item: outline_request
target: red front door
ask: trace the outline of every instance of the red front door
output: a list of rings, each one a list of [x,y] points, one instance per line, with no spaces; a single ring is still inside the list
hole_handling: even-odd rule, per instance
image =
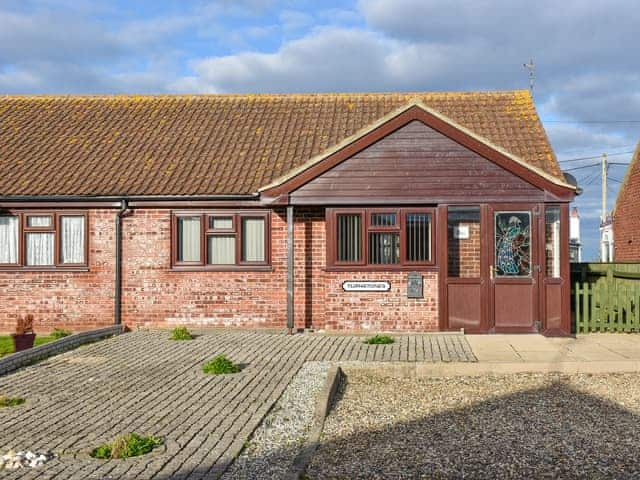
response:
[[[489,251],[488,261],[489,265],[488,294],[488,330],[496,332],[536,332],[540,329],[538,293],[538,280],[540,269],[539,261],[537,257],[537,208],[532,205],[512,204],[514,205],[493,205],[489,209],[487,232],[484,238]]]

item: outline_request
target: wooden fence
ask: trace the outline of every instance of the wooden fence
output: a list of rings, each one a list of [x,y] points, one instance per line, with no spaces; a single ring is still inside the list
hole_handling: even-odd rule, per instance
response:
[[[581,263],[572,265],[572,310],[574,325],[575,333],[602,332],[640,332],[640,264],[602,263]]]

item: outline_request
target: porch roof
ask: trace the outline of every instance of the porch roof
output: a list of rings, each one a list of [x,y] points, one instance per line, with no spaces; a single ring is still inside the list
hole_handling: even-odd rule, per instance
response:
[[[110,96],[6,96],[0,98],[0,196],[47,196],[172,195],[176,196],[252,194],[291,174],[327,152],[332,152],[347,139],[416,100],[538,171],[563,183],[564,179],[528,91],[472,92],[250,95]]]

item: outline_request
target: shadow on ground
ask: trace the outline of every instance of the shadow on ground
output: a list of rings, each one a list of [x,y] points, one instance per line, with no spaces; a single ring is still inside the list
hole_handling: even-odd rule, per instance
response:
[[[319,448],[307,472],[308,479],[363,479],[367,478],[402,479],[424,478],[443,479],[459,478],[472,479],[526,479],[549,478],[569,479],[640,478],[640,428],[638,416],[618,404],[581,392],[560,380],[545,387],[528,390],[479,402],[470,406],[424,417],[414,421],[393,424],[383,429],[361,431],[336,439],[327,439]],[[284,465],[296,452],[279,450],[265,456],[244,461],[245,469],[224,478],[283,478]],[[210,471],[192,471],[165,478],[215,478]],[[256,467],[263,473],[256,477]]]

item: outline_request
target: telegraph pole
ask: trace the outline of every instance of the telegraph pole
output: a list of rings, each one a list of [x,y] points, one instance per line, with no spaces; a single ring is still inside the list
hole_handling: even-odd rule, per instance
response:
[[[607,219],[607,172],[608,168],[607,159],[607,154],[603,152],[601,162],[602,173],[601,171],[602,181],[602,216],[601,220],[603,225]]]

